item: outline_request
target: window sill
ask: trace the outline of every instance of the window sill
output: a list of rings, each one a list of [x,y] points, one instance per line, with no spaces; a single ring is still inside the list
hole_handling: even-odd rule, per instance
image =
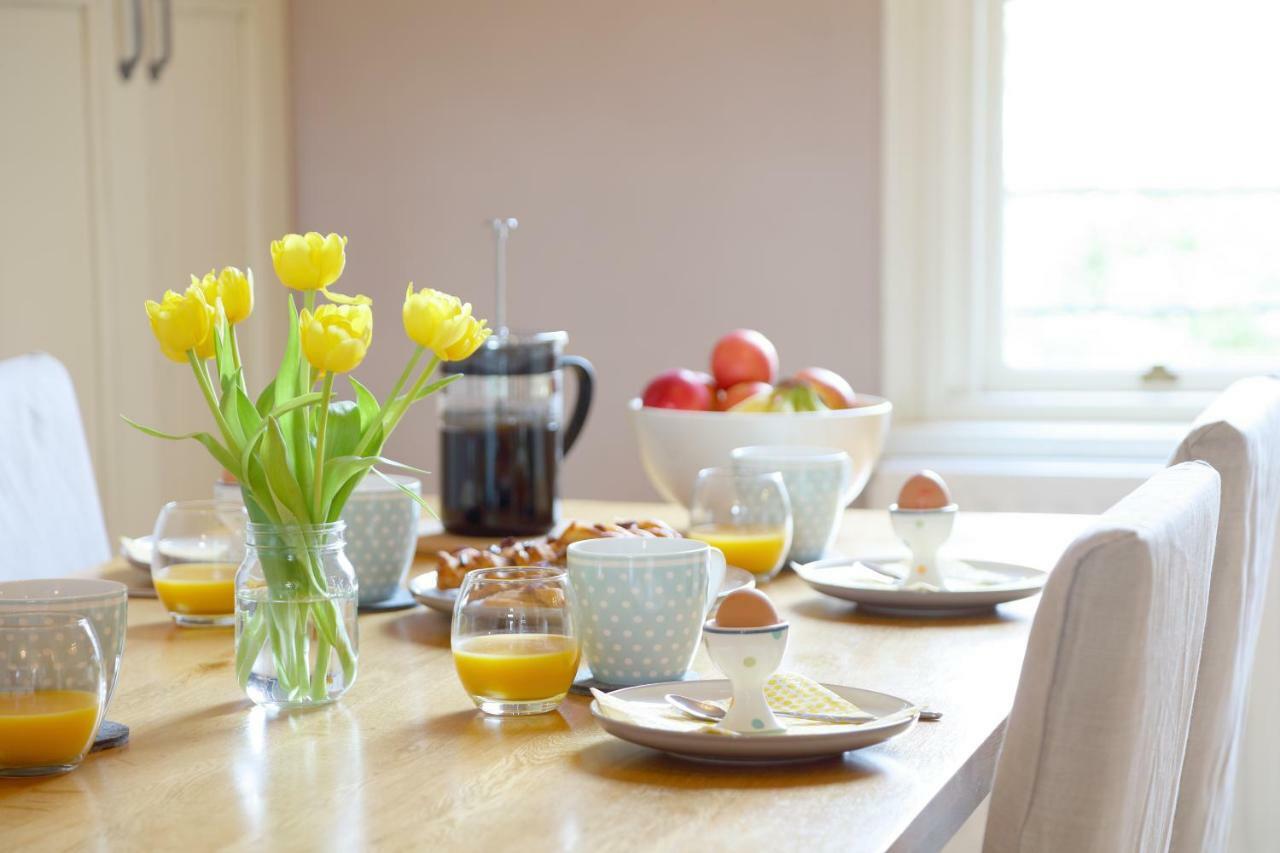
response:
[[[1005,458],[1037,458],[1045,460],[1119,460],[1135,462],[1165,462],[1188,429],[1187,421],[1047,420],[999,421],[965,420],[933,420],[894,424],[890,432],[885,451],[886,457],[927,456]]]
[[[948,421],[909,422],[891,429],[885,455],[858,504],[874,507],[892,504],[903,481],[914,472],[928,467],[942,475],[961,506],[977,511],[1101,513],[1164,466],[1187,429],[1186,423],[1125,421]]]

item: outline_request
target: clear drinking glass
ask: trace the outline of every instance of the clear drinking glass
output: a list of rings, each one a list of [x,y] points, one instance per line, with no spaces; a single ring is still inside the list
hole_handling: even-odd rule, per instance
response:
[[[574,595],[565,569],[552,567],[481,569],[466,574],[454,612],[451,639],[455,668],[466,692],[484,713],[501,716],[535,714],[553,711],[565,697],[576,675],[580,657],[580,637],[574,618]]]
[[[703,541],[722,551],[728,564],[750,571],[759,581],[771,579],[783,566],[792,541],[793,523],[790,500],[780,472],[742,472],[729,468],[706,468],[699,472],[694,488],[690,513],[689,537]]]
[[[247,515],[242,503],[228,500],[172,501],[163,507],[157,519],[153,534],[152,578],[159,598],[169,614],[177,624],[187,626],[229,626],[235,624],[235,574],[245,555],[244,535]]]
[[[88,618],[77,614],[34,611],[20,614],[0,614],[0,776],[36,776],[66,772],[78,766],[90,749],[104,713],[107,697],[107,687],[99,641]]]

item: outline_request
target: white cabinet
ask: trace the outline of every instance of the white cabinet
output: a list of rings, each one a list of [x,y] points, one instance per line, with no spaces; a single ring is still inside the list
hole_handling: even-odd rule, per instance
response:
[[[111,533],[146,533],[164,500],[208,496],[218,469],[198,445],[165,443],[134,432],[119,419],[120,413],[176,433],[212,427],[187,366],[165,361],[154,346],[142,307],[143,300],[186,285],[189,276],[226,263],[254,267],[260,289],[273,287],[268,242],[291,227],[288,141],[286,10],[280,0],[0,0],[0,330],[0,358],[35,349],[49,351],[67,364],[75,381]],[[259,299],[259,314],[243,329],[242,344],[259,370],[274,362],[279,300]],[[120,72],[121,59],[132,55],[134,10],[143,11],[141,57],[127,81]],[[166,51],[165,18],[172,28]]]

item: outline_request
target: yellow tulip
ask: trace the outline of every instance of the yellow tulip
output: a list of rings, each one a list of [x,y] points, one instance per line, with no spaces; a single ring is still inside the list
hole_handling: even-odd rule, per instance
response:
[[[200,286],[196,283],[181,294],[168,289],[160,303],[150,300],[144,304],[152,330],[164,354],[174,361],[187,361],[187,351],[195,349],[201,359],[213,357],[213,311],[207,302]]]
[[[303,291],[322,290],[339,279],[345,267],[345,246],[348,239],[333,233],[323,236],[315,232],[309,232],[304,235],[288,234],[278,240],[272,242],[270,247],[274,269],[281,282],[290,288]]]
[[[415,343],[430,350],[443,361],[458,361],[469,357],[491,334],[486,321],[474,319],[470,303],[463,303],[454,296],[427,287],[415,293],[411,282],[408,287],[403,308],[403,321],[406,333]]]
[[[299,327],[303,352],[309,363],[318,370],[331,373],[346,373],[359,365],[365,356],[371,341],[373,317],[370,307],[366,305],[338,305],[326,304],[318,307],[314,313],[304,309],[299,316]]]
[[[219,299],[222,301],[223,309],[229,323],[235,325],[241,322],[251,314],[254,304],[253,281],[252,270],[248,270],[247,274],[234,267],[226,267],[219,273],[212,270],[199,280],[192,276],[192,285],[200,287],[206,302],[214,309]]]
[[[249,317],[254,307],[254,285],[252,269],[243,272],[236,267],[224,267],[216,278],[218,295],[221,299],[228,323],[235,326]]]

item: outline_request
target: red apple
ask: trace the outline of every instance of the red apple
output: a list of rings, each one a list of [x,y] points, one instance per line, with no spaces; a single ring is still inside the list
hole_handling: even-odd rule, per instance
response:
[[[759,394],[766,394],[772,392],[773,387],[766,382],[743,382],[721,391],[717,392],[715,405],[717,411],[727,411],[743,401]]]
[[[829,409],[845,409],[856,406],[856,396],[850,384],[842,377],[831,370],[815,367],[809,367],[797,372],[794,378],[810,386],[814,390]]]
[[[704,380],[705,374],[700,376],[697,372],[685,369],[673,369],[661,373],[648,384],[643,393],[642,398],[643,405],[647,407],[666,408],[686,410],[709,410],[712,406],[712,395],[708,385]]]
[[[725,335],[717,341],[712,354],[712,372],[720,389],[728,389],[744,382],[759,382],[772,384],[776,381],[778,372],[778,356],[774,345],[762,334],[753,330],[740,329]]]
[[[707,386],[708,390],[712,397],[713,403],[717,393],[717,386],[713,377],[708,373],[704,371],[687,371],[698,377],[699,382],[700,381]]]

